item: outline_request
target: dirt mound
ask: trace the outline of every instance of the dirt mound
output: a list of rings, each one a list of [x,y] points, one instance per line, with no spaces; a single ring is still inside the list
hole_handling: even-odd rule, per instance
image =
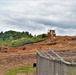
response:
[[[3,45],[1,46],[0,47],[0,52],[5,53],[13,49],[7,45]]]
[[[63,51],[76,50],[76,37],[74,36],[55,36],[57,37],[48,38],[48,39],[43,41],[30,44],[26,44],[26,45],[13,48],[14,47],[10,47],[6,45],[1,46],[0,49],[0,75],[4,75],[2,74],[9,70],[20,66],[24,66],[28,64],[34,64],[32,63],[36,62],[36,49],[40,51],[47,51],[48,49],[52,49],[58,51]]]
[[[41,50],[46,50],[50,49],[59,50],[75,50],[76,48],[76,36],[55,36],[57,37],[48,38],[47,40],[35,43],[29,44],[25,44],[27,45],[16,47],[17,48],[10,47],[6,45],[1,46],[0,48],[0,52],[5,53],[21,53],[19,54],[28,53],[36,53],[36,49]]]

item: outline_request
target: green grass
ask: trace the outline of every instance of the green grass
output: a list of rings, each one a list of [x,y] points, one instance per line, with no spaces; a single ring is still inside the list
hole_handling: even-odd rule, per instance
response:
[[[22,39],[24,40],[19,39],[11,45],[14,47],[21,46],[27,44],[32,44],[36,42],[40,42],[41,41],[46,40],[46,38],[36,37],[31,37],[33,38],[28,38]]]
[[[5,40],[0,40],[0,46],[5,45],[12,46],[13,47],[22,46],[26,44],[32,44],[36,42],[40,42],[41,41],[46,40],[46,38],[38,37],[30,37],[32,38],[28,38],[20,39],[12,40],[8,39],[4,41]],[[13,41],[14,41],[14,42],[13,43]]]
[[[12,42],[9,40],[4,40],[6,41],[0,40],[0,46],[5,45],[7,45],[12,46]]]
[[[4,75],[13,75],[19,73],[25,73],[31,71],[36,71],[36,68],[31,66],[27,66],[25,67],[21,67],[16,69],[10,70]]]

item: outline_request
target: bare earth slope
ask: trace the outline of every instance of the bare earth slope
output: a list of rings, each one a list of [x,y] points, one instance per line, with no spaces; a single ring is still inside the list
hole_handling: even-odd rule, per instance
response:
[[[34,64],[32,63],[36,62],[36,49],[40,51],[47,51],[48,49],[52,49],[58,51],[63,51],[72,50],[76,50],[76,36],[55,36],[57,37],[49,38],[48,39],[44,41],[31,44],[29,44],[22,46],[14,48],[10,47],[6,45],[0,47],[0,75],[4,75],[5,72],[16,67],[27,65]]]

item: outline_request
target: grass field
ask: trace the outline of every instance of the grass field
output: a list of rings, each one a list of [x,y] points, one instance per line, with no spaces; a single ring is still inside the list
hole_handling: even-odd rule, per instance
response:
[[[38,37],[33,37],[29,38],[26,38],[22,39],[24,38],[13,40],[8,39],[4,41],[5,40],[0,40],[0,46],[5,45],[11,46],[14,47],[21,46],[27,44],[31,44],[36,42],[40,42],[41,41],[46,40],[46,38]]]
[[[33,37],[31,38],[19,39],[15,41],[17,42],[14,42],[10,45],[16,47],[18,46],[21,46],[27,44],[32,44],[36,42],[40,42],[41,41],[46,40],[46,38],[37,37]]]
[[[18,73],[24,73],[29,72],[36,71],[36,68],[31,66],[27,66],[25,67],[21,67],[16,69],[10,70],[4,75],[16,75]]]

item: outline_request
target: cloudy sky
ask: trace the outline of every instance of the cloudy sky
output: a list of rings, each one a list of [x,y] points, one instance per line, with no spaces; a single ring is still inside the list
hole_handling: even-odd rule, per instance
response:
[[[46,1],[42,0],[43,1],[35,0],[27,0],[29,1],[25,0],[26,1],[22,0],[0,0],[0,31],[14,30],[19,31],[28,31],[34,35],[34,34],[38,34],[45,33],[50,29],[55,29],[58,36],[59,35],[76,35],[76,1],[72,0],[47,0],[49,1],[44,0]]]

